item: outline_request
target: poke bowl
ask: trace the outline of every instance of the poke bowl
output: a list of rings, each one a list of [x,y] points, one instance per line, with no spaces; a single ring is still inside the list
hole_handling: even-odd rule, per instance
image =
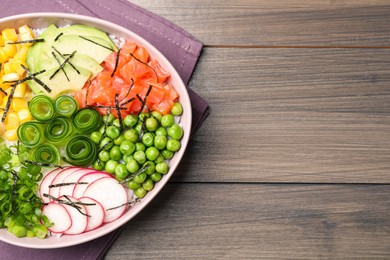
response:
[[[14,153],[1,167],[0,171],[8,172],[8,189],[10,193],[9,212],[17,211],[21,206],[16,204],[20,192],[14,190],[21,178],[18,171],[27,165],[38,167],[40,172],[33,190],[38,200],[34,202],[34,219],[38,218],[43,228],[39,232],[29,226],[18,225],[17,220],[1,219],[0,240],[21,247],[45,249],[67,247],[87,242],[105,235],[126,224],[154,199],[171,177],[182,159],[190,137],[192,114],[189,96],[185,85],[176,70],[158,49],[143,38],[122,26],[93,17],[62,13],[30,13],[0,19],[0,33],[9,28],[14,29],[19,38],[10,42],[5,35],[0,43],[0,61],[2,65],[0,83],[7,86],[1,89],[3,101],[1,109],[6,138],[2,145]],[[15,65],[16,56],[7,60],[15,62],[6,68],[6,62],[1,60],[3,49],[12,45],[17,52],[27,45],[26,60],[19,64],[19,77],[13,78],[10,71]],[[18,94],[18,84],[26,84],[24,103],[30,113],[26,119],[12,100],[22,99]],[[65,101],[62,107],[65,112],[56,110],[57,101],[71,97],[76,109],[69,116],[65,115],[71,103]],[[88,209],[99,204],[101,222],[92,219]],[[63,129],[58,129],[59,119],[70,124],[69,134],[62,138]],[[100,174],[101,178],[93,178],[88,182],[79,181],[88,174]],[[20,158],[19,144],[25,144],[27,158]],[[93,130],[83,128],[88,120],[98,122]],[[11,125],[11,114],[20,115],[18,125]],[[30,29],[33,37],[26,40],[20,36]],[[55,160],[48,150],[51,146],[58,151]],[[77,161],[78,156],[84,152],[89,161]],[[53,105],[55,113],[49,119],[45,117]],[[119,187],[127,194],[111,195]],[[93,150],[86,151],[84,138]],[[23,208],[29,209],[28,200],[23,200]],[[83,189],[76,195],[77,188],[83,185]],[[87,229],[95,221],[95,228]],[[87,115],[77,115],[88,110]],[[41,134],[43,141],[35,136]],[[35,156],[40,149],[45,151]],[[42,215],[48,222],[45,226]],[[136,138],[129,132],[136,133]],[[54,32],[48,33],[50,27]]]

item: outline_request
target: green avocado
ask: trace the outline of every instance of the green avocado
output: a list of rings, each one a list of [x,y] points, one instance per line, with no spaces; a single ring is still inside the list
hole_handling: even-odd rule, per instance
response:
[[[35,73],[44,70],[45,72],[36,77],[40,79],[52,88],[52,92],[49,93],[33,80],[27,81],[34,93],[42,92],[54,98],[59,94],[65,92],[69,92],[81,89],[87,80],[95,77],[97,73],[103,70],[101,64],[113,51],[117,51],[116,46],[105,32],[93,27],[82,25],[73,25],[59,28],[52,24],[37,38],[44,39],[44,42],[37,42],[32,45],[28,52],[26,62],[31,73]],[[62,63],[67,56],[66,55],[76,52],[70,61],[80,72],[79,75],[71,65],[66,64],[64,68],[69,78],[69,82],[62,71],[59,71],[53,79],[49,79],[53,72],[58,69],[60,65],[56,60],[56,58]]]
[[[51,91],[47,91],[43,86],[34,80],[29,80],[28,83],[32,90],[36,93],[42,92],[53,99],[59,95],[69,93],[80,90],[84,86],[85,82],[89,79],[91,75],[91,71],[80,67],[76,69],[80,72],[80,74],[73,68],[68,64],[63,67],[64,71],[60,70],[51,78],[52,75],[56,72],[58,68],[53,68],[46,71],[35,77],[45,84]],[[67,79],[66,75],[69,77]],[[66,74],[65,76],[64,70]]]
[[[82,54],[80,54],[76,53],[69,61],[71,64],[77,68],[82,68],[91,71],[91,77],[94,78],[97,74],[98,73],[103,70],[103,67],[93,59],[89,56]],[[56,58],[53,56],[47,58],[42,60],[39,65],[39,70],[46,69],[44,70],[49,70],[53,68],[58,68],[60,63],[58,62],[63,63],[66,57],[62,58],[60,55],[56,54]],[[56,59],[57,57],[58,61]]]

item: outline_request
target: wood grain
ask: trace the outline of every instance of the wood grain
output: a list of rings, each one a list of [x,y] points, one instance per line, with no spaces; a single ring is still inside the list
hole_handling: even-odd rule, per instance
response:
[[[390,186],[358,186],[298,185],[192,184],[170,184],[143,212],[127,224],[119,239],[109,251],[105,259],[185,259],[189,258],[212,259],[328,259],[386,259],[390,253]]]
[[[153,0],[134,0],[133,2],[164,17],[187,30],[207,45],[252,46],[390,46],[390,3],[386,0],[366,1],[362,0],[352,1],[342,0],[338,1],[328,0],[313,1],[303,0],[271,1],[266,0],[218,1],[200,0],[196,1],[188,0],[167,0],[163,1]]]
[[[298,182],[353,183],[390,183],[390,159],[390,61],[383,57],[389,57],[390,49],[299,49],[295,48],[245,49],[220,49],[206,48],[190,83],[194,90],[209,101],[211,114],[190,144],[185,159],[174,178],[175,181],[227,182]]]

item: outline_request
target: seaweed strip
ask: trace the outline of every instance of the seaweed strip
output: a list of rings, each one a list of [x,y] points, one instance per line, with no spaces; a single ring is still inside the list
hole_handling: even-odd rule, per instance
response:
[[[121,105],[123,105],[123,103],[122,103],[127,97],[130,93],[131,90],[134,85],[134,80],[135,79],[131,78],[132,83],[129,88],[124,98],[120,101]],[[126,104],[131,102],[132,101],[126,103]]]
[[[5,119],[10,108],[12,99],[13,99],[14,94],[16,87],[15,83],[13,86],[12,84],[12,88],[7,101],[6,105],[1,121],[2,122],[4,123],[5,121]]]
[[[63,32],[60,33],[55,37],[54,42],[56,42],[63,34]]]
[[[65,63],[68,63],[71,58],[76,54],[76,51],[73,52],[73,53],[66,58],[60,66],[49,78],[51,80],[59,71],[60,70],[67,64]]]
[[[94,41],[83,36],[79,35],[79,37],[83,39],[93,43],[99,46],[109,50],[114,51],[113,49],[103,45]]]
[[[115,66],[113,71],[111,75],[111,77],[113,77],[117,69],[119,62],[120,57],[120,53],[121,49],[119,49],[116,55],[116,57]]]
[[[61,63],[57,56],[53,51],[52,54],[55,59],[60,66],[61,66]],[[61,69],[63,72],[69,83],[70,80],[64,68],[62,67]]]
[[[73,185],[85,185],[90,183],[87,182],[70,182],[66,183],[61,183],[49,185],[48,187],[51,188],[66,186]]]
[[[38,38],[40,39],[34,39],[21,41],[13,42],[6,42],[6,44],[20,44],[31,43],[42,42],[46,41],[42,38]]]
[[[158,75],[154,68],[153,68],[148,64],[142,61],[136,57],[135,57],[133,53],[130,53],[130,54],[134,59],[150,68],[154,73],[156,77],[156,78],[158,82]]]
[[[146,164],[136,172],[133,174],[132,174],[124,179],[124,180],[121,181],[122,184],[127,182],[131,180],[136,176],[142,173],[150,167],[150,164],[148,163]]]
[[[64,60],[65,58],[65,56],[70,56],[68,55],[63,54],[57,50],[54,46],[52,46],[53,50],[59,54]],[[69,60],[68,63],[79,75],[80,73],[80,72]]]
[[[54,167],[58,168],[63,169],[63,166],[59,165],[50,164],[46,163],[41,163],[33,161],[27,160],[24,162],[32,164],[39,166],[48,167]]]
[[[22,67],[27,73],[31,78],[31,80],[33,80],[43,87],[49,94],[51,91],[51,90],[47,85],[37,78],[36,78],[34,74],[32,74],[22,63],[21,65]]]
[[[119,105],[118,96],[120,95],[116,94],[115,97],[115,107],[118,117],[118,118],[120,125],[120,129],[122,132],[123,128],[124,130],[122,117]]]
[[[28,76],[22,79],[13,81],[5,81],[2,83],[6,83],[13,84],[17,85],[29,80],[32,80],[33,78],[34,77],[45,72],[46,72],[46,70],[42,70],[38,72],[32,74],[32,76]]]
[[[5,89],[0,88],[0,92],[2,92],[6,97],[8,95],[6,91],[3,90]]]

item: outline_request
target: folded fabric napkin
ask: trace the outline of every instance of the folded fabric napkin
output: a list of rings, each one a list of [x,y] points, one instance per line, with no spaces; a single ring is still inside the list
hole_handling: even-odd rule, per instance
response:
[[[2,11],[0,14],[0,18],[18,14],[36,12],[64,12],[92,16],[113,22],[131,30],[146,39],[161,51],[168,59],[176,69],[182,78],[187,85],[201,52],[203,45],[199,41],[182,29],[168,21],[125,0],[112,0],[108,1],[90,0],[32,0],[27,2],[23,0],[2,1]],[[65,248],[44,250],[23,248],[7,244],[0,241],[0,259],[54,259],[58,260],[65,259],[102,259],[110,246],[115,240],[122,229],[118,229],[110,234],[95,240],[79,245]],[[208,103],[192,90],[188,88],[193,110],[192,135],[196,132],[208,114]]]

